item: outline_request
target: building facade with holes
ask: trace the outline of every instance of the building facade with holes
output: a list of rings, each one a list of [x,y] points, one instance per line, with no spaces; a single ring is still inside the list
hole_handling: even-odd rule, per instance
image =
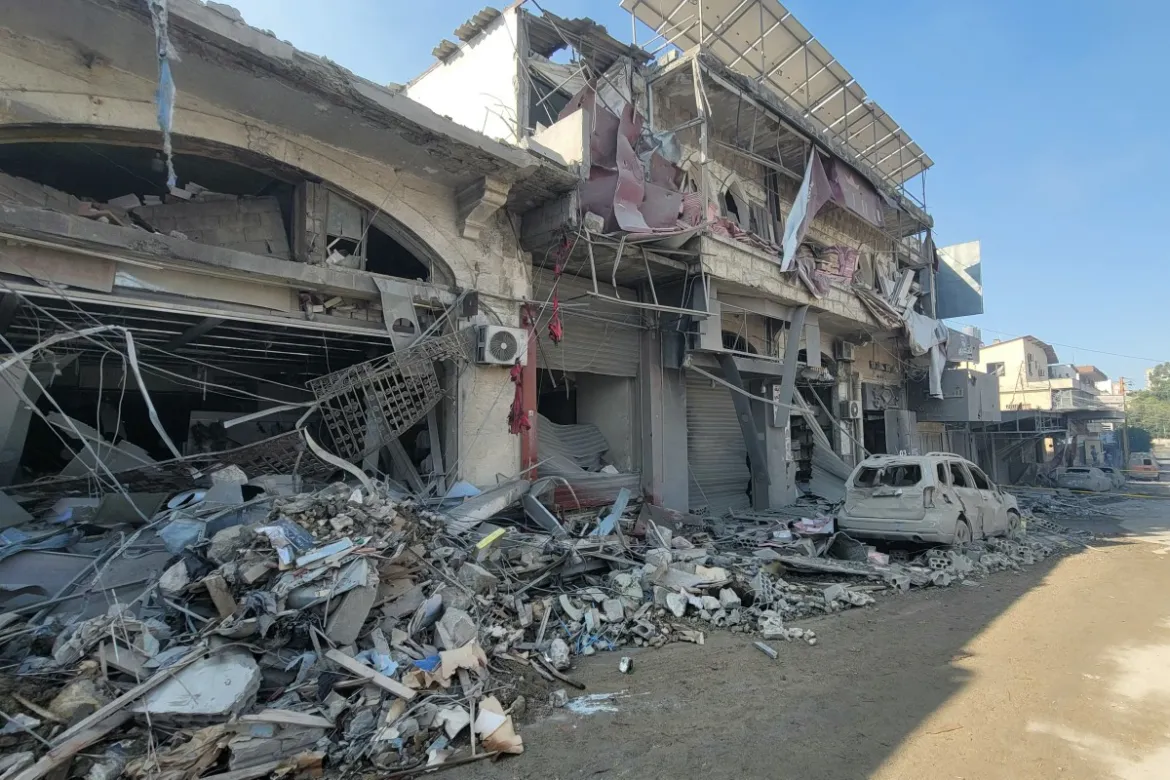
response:
[[[485,485],[519,470],[520,439],[508,430],[513,389],[507,366],[481,365],[472,353],[415,354],[413,341],[482,324],[513,329],[520,324],[520,304],[531,296],[531,261],[518,243],[519,214],[576,185],[565,169],[442,117],[393,88],[377,85],[249,26],[227,6],[172,0],[162,42],[145,3],[135,0],[50,0],[12,6],[0,21],[0,210],[0,332],[9,351],[26,351],[53,335],[98,327],[123,328],[132,333],[147,394],[128,370],[123,330],[72,339],[30,353],[31,364],[10,369],[1,455],[4,485],[57,474],[79,444],[71,419],[102,448],[125,442],[130,465],[252,445],[296,428],[307,406],[324,395],[335,418],[310,428],[319,441],[349,459],[391,474],[415,487],[440,488],[457,477]],[[159,128],[159,52],[170,44],[175,99],[169,140]],[[169,444],[148,418],[146,398],[152,401]],[[371,396],[346,400],[355,387]],[[391,450],[379,463],[379,444]]]
[[[956,368],[977,345],[936,319],[981,312],[977,242],[957,258],[935,250],[920,177],[933,162],[778,2],[627,0],[621,5],[656,36],[644,45],[619,40],[590,19],[567,19],[525,3],[480,12],[434,48],[435,63],[405,87],[407,95],[503,142],[525,146],[576,171],[578,187],[524,215],[521,243],[533,258],[535,341],[530,362],[537,434],[526,454],[530,462],[567,457],[556,473],[568,477],[598,464],[596,449],[565,440],[599,431],[609,447],[599,461],[637,474],[646,498],[678,510],[712,511],[789,504],[804,490],[837,499],[849,468],[867,452],[923,451],[954,446],[949,432],[967,422],[948,413],[918,421],[918,399],[940,400]]]

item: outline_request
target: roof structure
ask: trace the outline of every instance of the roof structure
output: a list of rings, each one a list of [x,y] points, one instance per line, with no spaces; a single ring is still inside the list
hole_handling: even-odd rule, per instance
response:
[[[1075,367],[1076,372],[1084,381],[1098,382],[1107,380],[1108,376],[1096,366],[1090,365],[1080,365]]]
[[[981,345],[981,351],[995,348],[1021,340],[1025,340],[1038,346],[1044,351],[1048,365],[1057,364],[1059,360],[1055,350],[1052,346],[1033,336],[1028,335]]]
[[[806,28],[777,0],[622,0],[621,6],[676,47],[686,51],[698,47],[744,75],[772,89],[817,126],[820,132],[839,140],[856,158],[855,162],[875,170],[882,177],[899,186],[933,165],[933,161],[881,107],[869,98],[863,88]]]

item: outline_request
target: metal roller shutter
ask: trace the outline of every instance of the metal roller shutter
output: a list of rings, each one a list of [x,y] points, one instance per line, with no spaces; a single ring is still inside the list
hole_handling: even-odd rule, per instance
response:
[[[687,376],[686,394],[688,437],[689,497],[692,510],[707,507],[710,515],[719,515],[732,508],[747,508],[750,504],[746,489],[751,476],[747,464],[747,450],[729,389],[697,375]]]
[[[591,280],[564,274],[556,290],[561,306],[564,336],[560,344],[553,344],[547,332],[552,309],[548,305],[541,310],[537,328],[540,344],[537,354],[537,366],[547,369],[615,376],[637,377],[640,359],[642,325],[640,309],[600,300],[588,294],[593,289]],[[537,270],[534,274],[534,299],[543,302],[549,299],[554,277],[551,272]],[[635,292],[622,287],[620,295],[636,301]]]

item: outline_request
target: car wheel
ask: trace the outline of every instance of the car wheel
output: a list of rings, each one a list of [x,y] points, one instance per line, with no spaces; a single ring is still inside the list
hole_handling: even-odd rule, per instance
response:
[[[972,541],[972,530],[967,520],[963,519],[959,519],[956,524],[955,531],[954,543],[958,545],[967,544]]]
[[[1007,515],[1008,523],[1007,532],[1008,538],[1014,538],[1019,534],[1022,522],[1020,514],[1015,511],[1009,511]]]

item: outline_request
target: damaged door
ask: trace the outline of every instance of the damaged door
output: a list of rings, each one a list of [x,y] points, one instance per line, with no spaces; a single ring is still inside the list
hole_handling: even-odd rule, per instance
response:
[[[979,468],[969,465],[968,470],[972,477],[975,488],[979,492],[984,509],[983,523],[985,535],[991,535],[1005,532],[1009,529],[1006,508],[1002,495],[995,487],[987,476]]]
[[[538,309],[537,333],[539,340],[537,354],[537,367],[563,372],[584,372],[610,376],[637,377],[641,355],[641,314],[637,309],[598,299],[588,293],[592,290],[591,282],[565,272],[557,283],[551,272],[538,270],[534,274],[534,299],[542,304]],[[559,343],[554,343],[549,336],[554,281],[559,308],[563,334]],[[636,301],[636,294],[628,288],[617,288],[621,297]]]
[[[750,507],[748,489],[751,479],[746,446],[734,404],[728,389],[698,375],[688,375],[686,389],[689,484],[689,502],[692,509],[706,508],[711,515],[720,515],[729,509]]]
[[[973,539],[982,538],[986,535],[984,529],[984,499],[975,484],[965,465],[959,462],[951,461],[947,465],[950,471],[952,487],[963,508],[964,515],[969,524]]]

